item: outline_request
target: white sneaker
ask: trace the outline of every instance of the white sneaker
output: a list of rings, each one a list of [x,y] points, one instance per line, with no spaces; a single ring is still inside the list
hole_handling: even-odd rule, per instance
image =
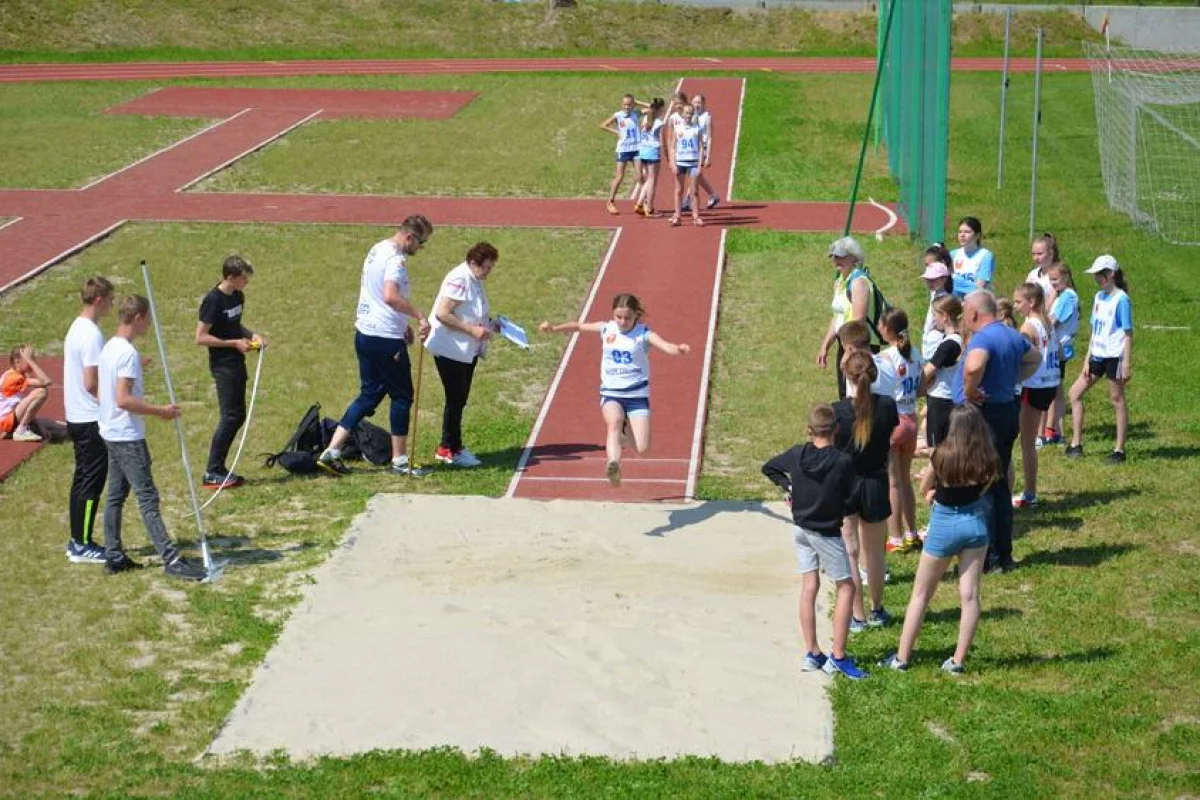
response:
[[[43,437],[29,429],[20,429],[13,432],[11,436],[12,440],[18,442],[39,442],[43,441]]]
[[[483,462],[468,449],[465,447],[454,455],[449,462],[451,465],[466,468],[471,468],[480,466]]]

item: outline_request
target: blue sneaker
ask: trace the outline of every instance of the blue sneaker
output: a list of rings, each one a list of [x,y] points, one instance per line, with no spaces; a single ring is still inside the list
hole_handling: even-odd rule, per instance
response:
[[[806,653],[802,662],[801,667],[801,672],[814,672],[822,670],[829,659],[822,653]]]
[[[898,658],[898,654],[894,653],[878,662],[878,666],[890,669],[897,671],[904,672],[908,670],[909,666],[908,662],[902,661]]]
[[[68,559],[71,563],[85,563],[104,564],[106,560],[104,549],[94,544],[77,544],[73,540],[68,542],[65,553]]]
[[[828,657],[824,666],[824,672],[830,675],[841,674],[852,680],[860,680],[867,677],[867,673],[859,668],[857,666],[851,657],[847,655],[845,658],[839,659],[832,656]]]
[[[867,621],[852,617],[849,627],[849,633],[861,633],[867,629]]]
[[[871,611],[866,622],[867,627],[877,628],[883,627],[891,623],[892,617],[883,607]]]
[[[941,670],[951,675],[960,676],[965,673],[964,665],[954,662],[953,657],[950,657],[945,660],[941,666]]]

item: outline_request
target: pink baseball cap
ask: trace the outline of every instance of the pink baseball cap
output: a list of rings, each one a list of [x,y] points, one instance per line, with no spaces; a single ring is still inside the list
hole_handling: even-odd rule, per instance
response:
[[[926,267],[922,275],[922,279],[931,280],[941,279],[950,276],[950,271],[946,265],[940,262],[933,262]]]

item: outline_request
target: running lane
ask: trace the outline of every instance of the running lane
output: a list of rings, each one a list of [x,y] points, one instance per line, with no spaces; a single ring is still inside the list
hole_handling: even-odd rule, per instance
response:
[[[701,454],[699,444],[703,429],[715,310],[723,259],[724,231],[716,214],[705,228],[695,228],[687,215],[679,228],[668,228],[665,219],[644,219],[633,215],[628,201],[622,201],[616,231],[580,318],[586,321],[610,320],[612,296],[631,291],[647,306],[649,327],[667,340],[691,345],[691,354],[672,357],[655,351],[651,355],[652,448],[641,459],[627,451],[623,463],[624,481],[618,489],[610,486],[605,478],[604,429],[598,398],[601,345],[599,334],[579,334],[571,338],[508,491],[508,496],[628,501],[679,500],[691,497]],[[706,174],[717,192],[728,199],[744,83],[741,79],[691,79],[684,82],[684,91],[704,94],[714,118],[713,166]],[[660,185],[656,202],[664,209],[669,175]]]

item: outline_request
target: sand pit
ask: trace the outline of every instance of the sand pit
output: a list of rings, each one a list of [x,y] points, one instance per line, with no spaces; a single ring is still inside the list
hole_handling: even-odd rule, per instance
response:
[[[375,749],[490,748],[502,754],[602,755],[621,759],[709,755],[729,761],[820,760],[832,754],[832,716],[824,675],[799,673],[800,646],[794,618],[798,583],[785,507],[743,503],[637,505],[428,496],[377,496],[354,524],[344,544],[315,574],[315,580],[210,749],[211,753],[287,751],[294,758],[358,753]],[[818,611],[823,639],[829,640],[827,613]]]

